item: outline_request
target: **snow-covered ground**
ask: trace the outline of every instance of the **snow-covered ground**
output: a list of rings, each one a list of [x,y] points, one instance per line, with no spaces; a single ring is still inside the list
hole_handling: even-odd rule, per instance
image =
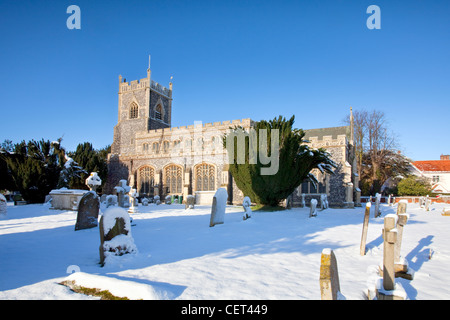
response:
[[[0,299],[98,299],[73,292],[58,283],[70,276],[88,282],[103,283],[116,291],[141,290],[146,298],[167,299],[320,299],[319,275],[321,251],[325,248],[333,248],[338,264],[341,292],[348,299],[363,299],[368,287],[374,286],[372,270],[382,262],[383,245],[381,234],[384,216],[395,211],[397,207],[381,206],[382,216],[376,219],[371,212],[367,241],[367,255],[359,256],[364,208],[348,209],[330,209],[319,211],[317,217],[309,218],[309,208],[298,208],[277,212],[254,212],[250,219],[243,221],[243,208],[228,206],[224,224],[209,227],[210,206],[197,206],[192,210],[184,210],[184,205],[139,206],[140,213],[132,214],[135,225],[130,229],[139,253],[126,255],[109,260],[103,268],[99,265],[99,228],[75,231],[76,211],[51,210],[45,205],[8,206],[6,217],[0,218]],[[398,279],[410,299],[450,299],[450,245],[450,216],[441,216],[444,205],[434,204],[428,213],[414,204],[408,204],[409,219],[403,234],[402,255],[416,272],[413,281]]]

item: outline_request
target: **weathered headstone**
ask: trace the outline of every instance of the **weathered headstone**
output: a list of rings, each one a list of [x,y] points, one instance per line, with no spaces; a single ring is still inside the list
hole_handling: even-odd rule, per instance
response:
[[[243,203],[244,213],[243,220],[246,220],[252,216],[252,211],[250,207],[251,205],[251,201],[249,197],[247,195],[245,198],[244,196]]]
[[[388,200],[388,205],[391,206],[392,206],[391,199],[392,201],[392,194],[389,194],[388,198],[387,202]]]
[[[227,190],[224,188],[219,188],[214,195],[212,204],[210,220],[210,227],[212,227],[218,224],[222,224],[224,223],[224,219],[226,206],[226,202],[228,197]]]
[[[365,209],[365,213],[363,223],[362,235],[361,239],[360,250],[360,255],[365,255],[366,243],[368,229],[370,214],[371,202],[367,202],[366,205]]]
[[[134,243],[134,240],[131,235],[131,228],[130,217],[125,209],[118,207],[111,207],[104,212],[100,220],[100,239],[101,243],[99,248],[100,254],[100,262],[103,267],[106,258],[110,255],[114,255],[119,256],[124,254],[137,252],[137,249]]]
[[[79,203],[78,210],[77,219],[75,227],[75,230],[79,230],[91,228],[98,226],[98,216],[100,205],[99,197],[94,191],[90,191],[84,194]]]
[[[127,186],[127,180],[121,179],[118,184],[114,189],[114,193],[115,192],[118,198],[118,206],[121,207],[128,207],[128,199],[126,195],[130,190],[132,188],[129,186]]]
[[[165,197],[165,204],[170,205],[172,204],[172,196],[168,195]]]
[[[405,279],[412,280],[414,273],[408,266],[407,261],[401,257],[401,249],[403,233],[404,227],[407,223],[409,216],[408,214],[399,214],[396,227],[397,231],[397,240],[394,247],[394,261],[395,277],[401,277]]]
[[[320,195],[321,209],[324,210],[328,208],[328,201],[327,196],[326,194],[322,194]]]
[[[442,211],[441,215],[446,216],[450,216],[450,208],[443,208],[443,213]]]
[[[397,230],[396,228],[398,216],[394,214],[388,214],[384,219],[383,240],[384,238],[383,253],[383,273],[382,288],[377,288],[377,300],[403,300],[404,296],[398,293],[401,286],[396,286],[395,277],[394,261],[395,253],[395,243],[397,240]]]
[[[4,195],[0,193],[0,218],[3,217],[5,217],[7,213],[7,201]]]
[[[145,198],[142,198],[141,202],[143,206],[148,206],[149,202],[149,199],[148,199],[144,197]]]
[[[185,203],[185,209],[194,209],[195,205],[195,196],[191,195],[187,195],[187,197]]]
[[[397,215],[400,214],[406,213],[408,201],[406,200],[400,200],[398,204],[397,211]]]
[[[340,287],[338,271],[337,262],[333,250],[326,248],[328,249],[323,249],[321,256],[320,277],[320,282],[321,300],[337,300],[343,297],[340,293]]]
[[[303,208],[306,206],[305,201],[305,195],[303,192],[301,195],[301,202],[300,206]]]
[[[137,196],[138,198],[139,194],[134,188],[131,188],[128,195],[129,195],[129,201],[130,205],[128,211],[130,213],[135,213],[139,212],[138,206],[136,205],[137,201]]]
[[[430,202],[431,202],[428,195],[427,194],[425,201],[425,210],[428,211],[429,211]]]
[[[375,204],[374,217],[376,218],[381,215],[380,207],[381,195],[382,194],[376,193],[375,198]]]
[[[317,216],[317,212],[316,210],[317,204],[317,200],[315,199],[311,199],[310,204],[310,213],[309,217],[313,217]]]
[[[106,208],[108,208],[108,207],[117,205],[117,195],[107,195],[106,200]]]
[[[160,205],[161,203],[160,198],[161,197],[157,195],[155,196],[154,197],[154,201],[156,205]]]

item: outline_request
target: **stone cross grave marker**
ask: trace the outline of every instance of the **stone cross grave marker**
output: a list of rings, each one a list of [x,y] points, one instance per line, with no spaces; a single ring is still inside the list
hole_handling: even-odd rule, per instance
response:
[[[364,217],[363,224],[362,234],[360,248],[360,255],[365,255],[366,243],[368,229],[370,214],[371,202],[367,202],[366,204]]]
[[[401,249],[403,233],[404,227],[407,223],[409,216],[408,214],[399,214],[398,217],[397,224],[396,229],[397,227],[397,240],[395,244],[394,251],[394,261],[395,277],[401,277],[405,279],[412,280],[414,276],[414,272],[408,266],[407,261],[401,258]]]
[[[338,300],[340,293],[340,288],[338,270],[336,258],[332,249],[328,249],[323,249],[321,256],[320,276],[320,280],[321,300]]]
[[[223,224],[224,222],[225,211],[227,198],[228,198],[227,190],[224,188],[219,188],[214,195],[212,204],[210,220],[210,227],[212,227],[218,224]]]

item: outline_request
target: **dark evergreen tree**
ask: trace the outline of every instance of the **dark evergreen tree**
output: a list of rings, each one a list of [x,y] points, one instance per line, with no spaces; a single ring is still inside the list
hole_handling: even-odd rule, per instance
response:
[[[238,127],[224,137],[224,146],[228,148],[232,145],[233,150],[228,149],[229,161],[229,169],[239,189],[254,202],[264,205],[277,206],[279,202],[288,197],[302,181],[309,178],[313,183],[317,183],[316,178],[309,173],[312,169],[316,168],[324,172],[332,173],[336,165],[330,158],[330,154],[323,149],[310,149],[303,139],[305,134],[303,130],[293,128],[294,116],[287,120],[280,116],[270,121],[261,121],[256,123],[254,130],[249,133]],[[278,148],[279,158],[279,166],[276,174],[261,175],[261,169],[271,166],[261,162],[261,151],[268,156],[273,152],[271,139],[273,130],[279,130],[278,142],[272,145]],[[238,150],[238,143],[234,143],[227,146],[227,140],[234,139],[236,135],[245,135],[245,149]],[[260,150],[262,143],[251,144],[250,134],[256,135],[258,143],[266,132],[267,136],[267,150]],[[242,157],[242,152],[245,152],[245,163],[238,163],[239,153]],[[258,158],[254,159],[255,152],[249,152],[250,148],[255,148]],[[265,131],[259,129],[267,129]]]
[[[83,172],[80,171],[79,177],[73,176],[70,180],[69,187],[76,189],[87,189],[87,187],[84,182],[91,172],[97,172],[102,181],[102,185],[106,182],[107,174],[107,154],[109,153],[110,147],[109,146],[103,149],[97,150],[94,149],[91,143],[87,142],[78,144],[75,152],[68,154],[83,170]],[[100,187],[99,191],[102,189]]]

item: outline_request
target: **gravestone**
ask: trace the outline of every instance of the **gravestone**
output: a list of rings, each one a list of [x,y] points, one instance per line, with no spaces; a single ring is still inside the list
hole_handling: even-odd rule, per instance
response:
[[[134,240],[131,235],[131,228],[130,217],[125,209],[118,207],[111,207],[104,212],[100,220],[100,239],[101,243],[99,248],[100,254],[100,264],[103,266],[107,257],[111,255],[120,256],[124,254],[137,252],[137,249],[134,243]]]
[[[377,193],[376,192],[375,199],[375,204],[374,217],[376,218],[381,215],[380,208],[381,194]]]
[[[172,203],[172,196],[168,195],[165,197],[165,204],[167,205],[171,205]]]
[[[337,263],[333,250],[326,248],[328,249],[323,249],[321,256],[320,275],[320,282],[321,300],[337,300],[341,298],[340,289],[338,270]]]
[[[311,199],[310,204],[310,213],[309,217],[313,217],[317,216],[316,208],[317,206],[317,200],[315,199]]]
[[[195,203],[195,196],[191,195],[187,195],[186,201],[185,204],[185,209],[194,209]]]
[[[107,195],[106,198],[106,208],[108,208],[108,207],[117,205],[118,200],[117,199],[117,195]]]
[[[154,202],[157,204],[155,205],[160,205],[161,203],[160,198],[161,197],[157,195],[155,196],[154,197]]]
[[[128,194],[129,196],[129,203],[130,205],[128,211],[130,213],[135,213],[139,212],[138,206],[136,205],[137,203],[137,198],[139,195],[139,193],[133,188],[131,188]]]
[[[446,216],[450,216],[450,208],[443,208],[443,213],[442,211],[441,215]]]
[[[301,202],[300,206],[303,208],[306,206],[305,201],[305,195],[303,192],[301,195]]]
[[[383,268],[382,275],[383,273],[382,287],[377,288],[377,300],[404,300],[404,295],[398,292],[402,290],[401,285],[397,285],[395,281],[395,270],[394,266],[395,252],[395,244],[397,240],[397,228],[396,230],[398,216],[394,214],[388,214],[384,219],[384,228],[382,233],[384,242],[383,243]]]
[[[94,191],[90,191],[84,194],[79,203],[78,210],[77,219],[75,227],[75,231],[79,230],[91,228],[98,226],[98,216],[100,205],[99,197]]]
[[[123,179],[122,180],[121,179],[116,187],[114,187],[114,192],[116,193],[118,200],[118,206],[121,207],[128,207],[128,197],[125,195],[130,191],[131,187],[127,185],[127,180]]]
[[[0,218],[2,217],[6,217],[7,211],[7,201],[4,195],[0,193]]]
[[[148,206],[149,202],[149,200],[148,199],[144,197],[145,198],[142,198],[141,202],[143,206]]]
[[[397,231],[397,240],[394,247],[394,261],[395,277],[401,277],[408,280],[412,280],[414,276],[414,271],[408,267],[407,261],[401,257],[401,249],[403,233],[404,227],[407,223],[409,216],[408,214],[399,214],[396,227]]]
[[[387,202],[388,200],[388,205],[391,206],[392,206],[391,200],[392,198],[392,194],[389,194],[388,198]]]
[[[85,184],[89,187],[90,191],[94,191],[95,192],[98,187],[101,186],[102,181],[96,172],[91,172],[89,177],[85,180]]]
[[[362,234],[360,248],[360,255],[365,255],[366,243],[368,229],[370,214],[371,202],[367,202],[366,204],[365,213],[364,217]]]
[[[244,196],[243,203],[244,213],[243,220],[246,220],[252,216],[252,211],[250,207],[251,205],[251,201],[249,197],[247,195],[245,198]]]
[[[427,194],[425,201],[425,210],[428,211],[429,211],[430,202],[431,202],[428,195]]]
[[[321,209],[324,210],[328,208],[328,201],[327,196],[326,194],[322,194],[320,195]]]
[[[407,204],[408,204],[407,200],[400,200],[398,204],[397,211],[397,215],[400,214],[406,213],[407,208]]]
[[[212,204],[210,220],[210,227],[212,227],[218,224],[222,224],[224,223],[224,219],[226,206],[226,202],[228,197],[227,190],[224,188],[219,188],[214,195]]]

